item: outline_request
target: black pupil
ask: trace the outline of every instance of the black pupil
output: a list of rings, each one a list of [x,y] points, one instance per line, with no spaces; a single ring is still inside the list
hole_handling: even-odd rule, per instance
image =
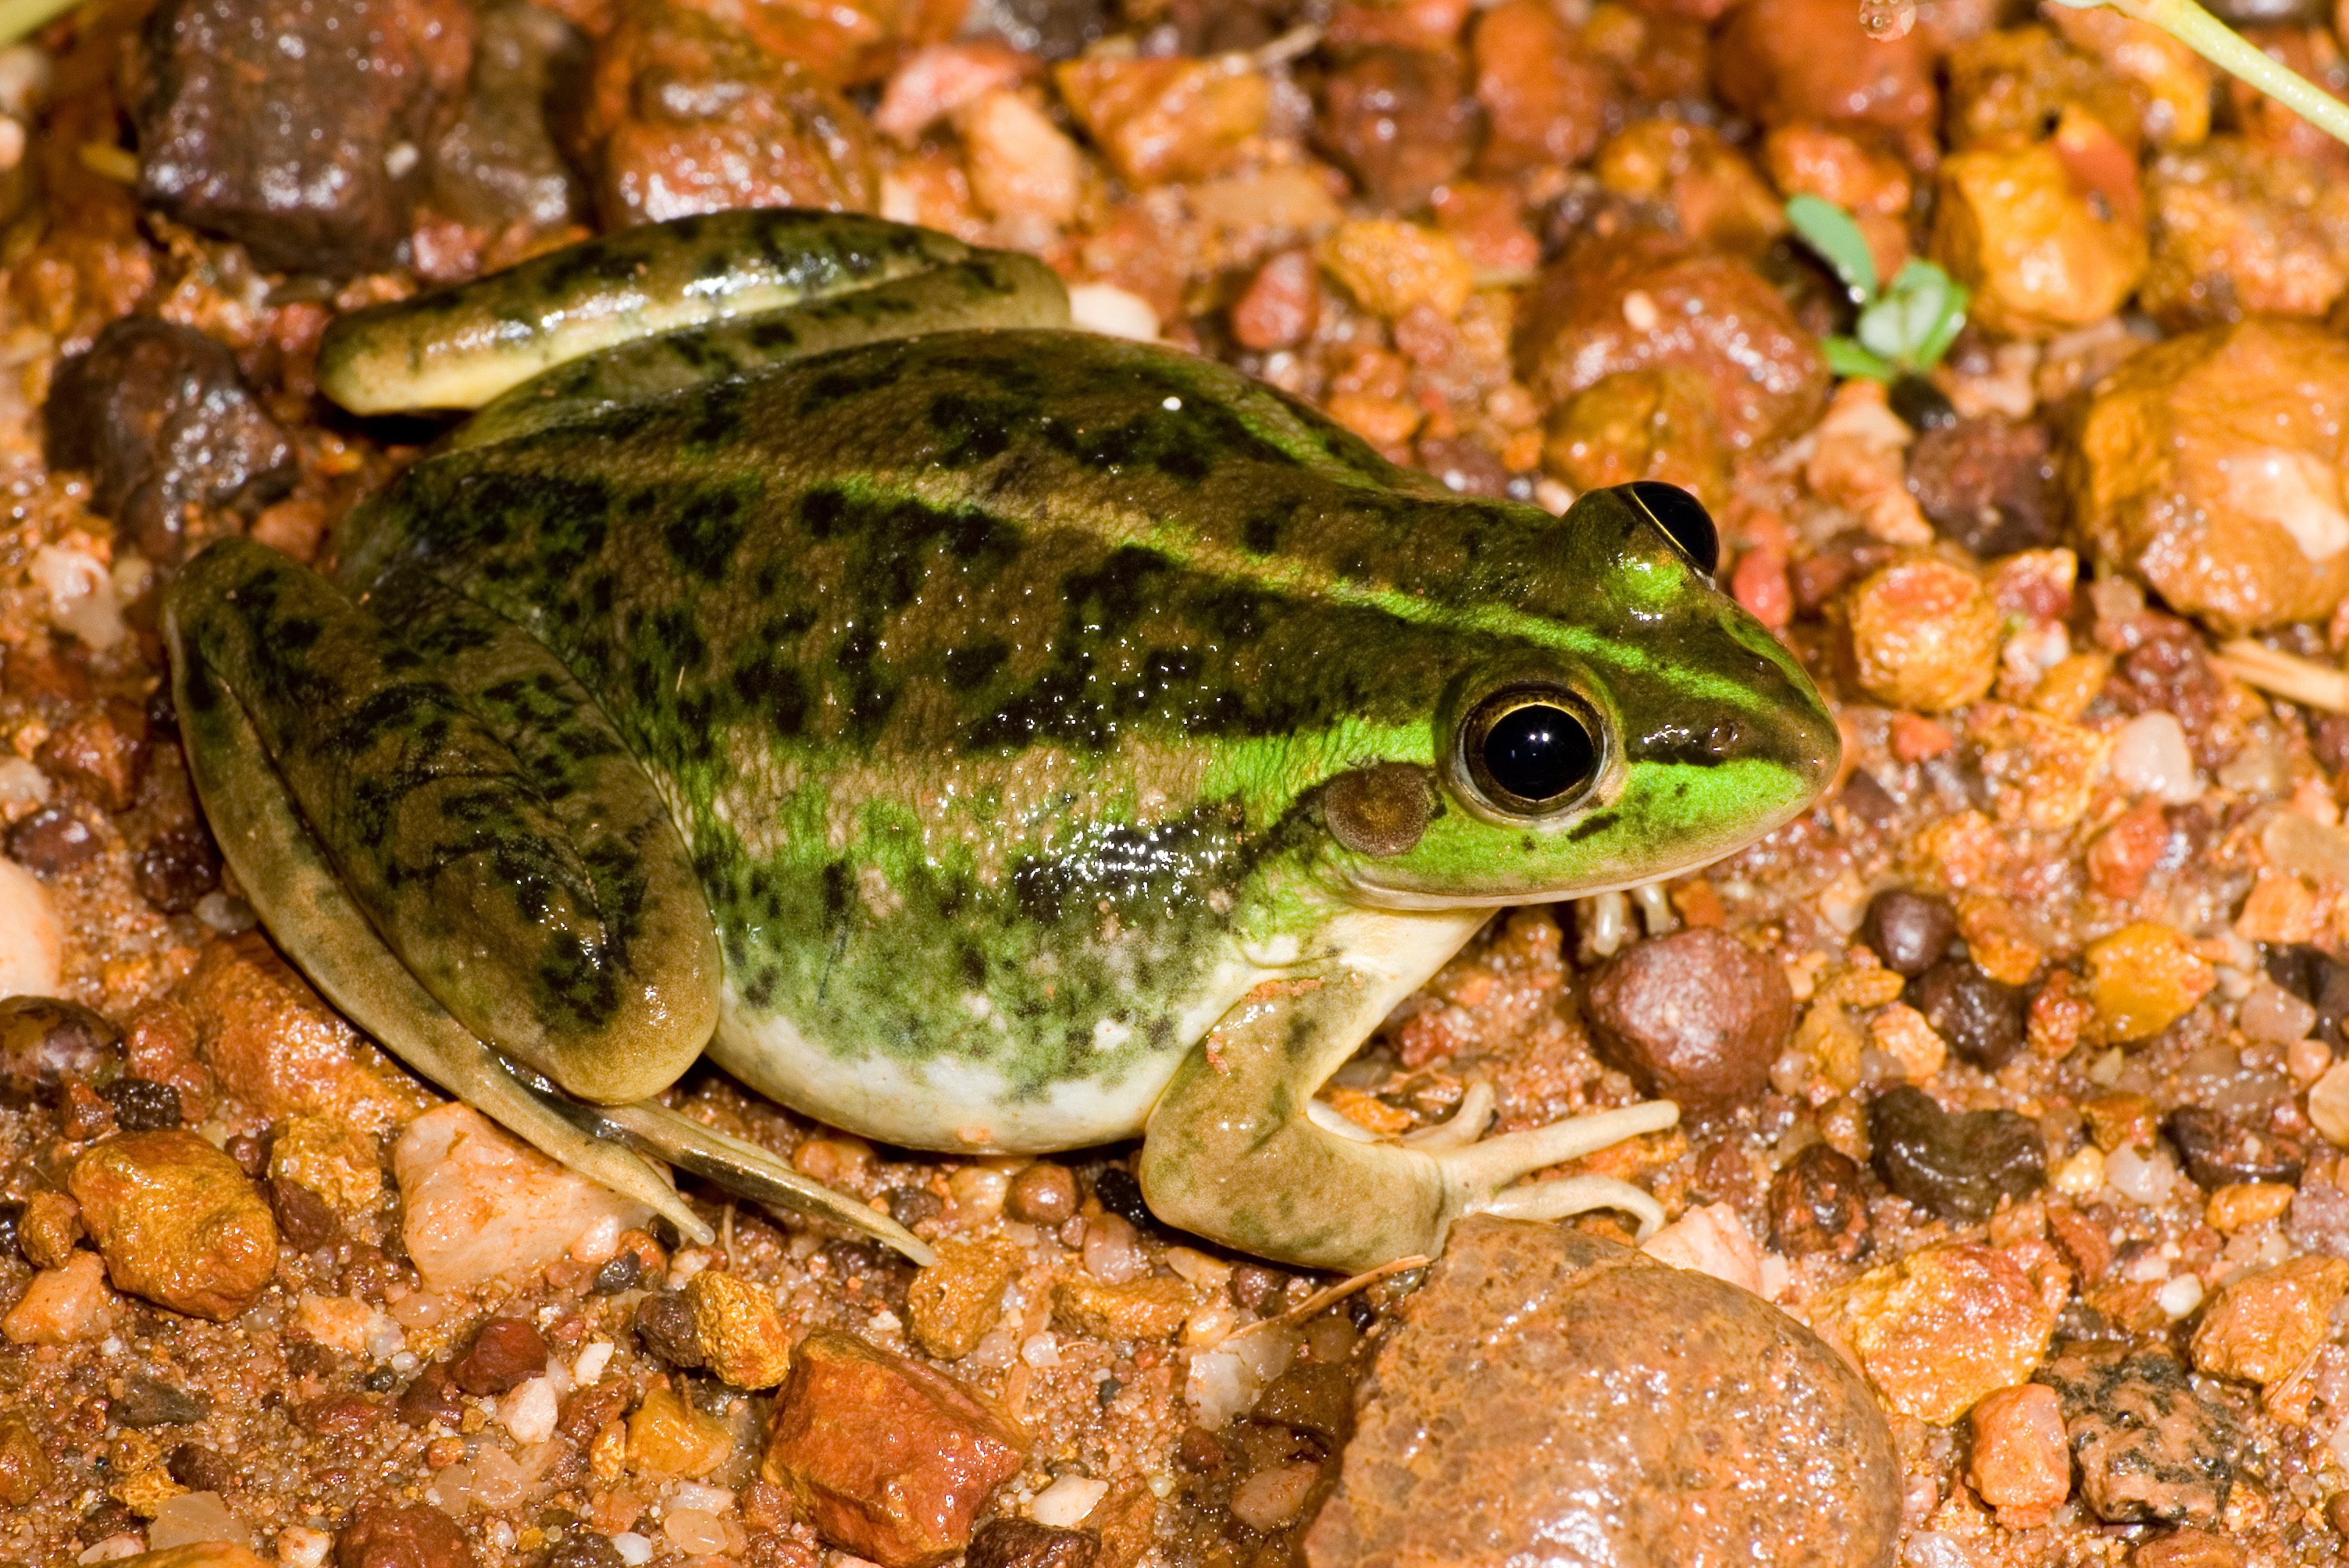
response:
[[[1589,731],[1577,716],[1554,705],[1533,703],[1516,707],[1493,724],[1483,742],[1485,769],[1494,783],[1522,800],[1539,802],[1563,796],[1587,780],[1596,766],[1596,748]]]
[[[1708,576],[1718,569],[1719,540],[1716,526],[1701,502],[1686,490],[1657,480],[1634,481],[1627,487],[1673,542]]]

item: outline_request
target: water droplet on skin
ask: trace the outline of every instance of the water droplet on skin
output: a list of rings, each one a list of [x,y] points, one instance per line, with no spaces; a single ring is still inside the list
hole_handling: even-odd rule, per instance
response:
[[[1917,0],[1862,0],[1859,15],[1861,27],[1870,37],[1879,41],[1891,41],[1906,36],[1914,26],[1917,19]]]

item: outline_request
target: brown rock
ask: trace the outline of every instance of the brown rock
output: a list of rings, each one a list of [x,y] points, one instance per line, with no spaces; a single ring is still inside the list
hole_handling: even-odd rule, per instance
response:
[[[398,170],[384,151],[397,142],[420,143],[437,107],[462,91],[474,35],[471,7],[450,3],[394,4],[382,0],[298,4],[294,0],[172,0],[151,14],[143,37],[145,89],[136,105],[142,201],[183,222],[243,242],[264,268],[340,273],[391,264],[408,227],[416,169]]]
[[[2349,587],[2349,517],[2343,512],[2341,472],[2349,453],[2349,430],[2329,416],[2349,397],[2349,343],[2310,322],[2258,317],[2169,339],[2133,356],[2096,387],[2077,438],[2078,459],[2068,468],[2076,521],[2103,562],[2136,572],[2171,605],[2229,634],[2327,615]]]
[[[1890,41],[1873,40],[1861,29],[1857,14],[1836,0],[1751,0],[1734,11],[1715,48],[1716,85],[1722,98],[1770,128],[1801,121],[1872,129],[1914,139],[1925,134],[1939,113],[1931,41],[1921,30]]]
[[[49,1484],[53,1470],[41,1440],[23,1414],[12,1412],[0,1414],[0,1502],[17,1509],[27,1509]]]
[[[1474,152],[1478,116],[1463,60],[1454,52],[1381,46],[1353,51],[1325,81],[1323,111],[1315,121],[1320,148],[1360,182],[1372,201],[1383,208],[1408,212],[1423,205],[1433,191],[1463,172]]]
[[[2002,1522],[2015,1525],[2040,1522],[2069,1495],[2072,1471],[2060,1402],[2054,1390],[2043,1385],[2025,1384],[1997,1390],[1978,1402],[1971,1413],[1972,1448],[1968,1477],[1985,1501],[2000,1511]]]
[[[176,563],[186,551],[189,509],[255,509],[285,494],[299,472],[293,438],[247,388],[230,347],[193,328],[143,315],[120,318],[108,326],[89,351],[60,364],[47,407],[47,456],[56,466],[92,470],[92,508],[117,521],[121,538],[160,562]],[[110,810],[121,810],[135,794],[135,779],[122,761],[108,766],[100,760],[110,748],[104,737],[90,734],[71,744],[88,770],[112,777],[97,796]]]
[[[1806,1145],[1773,1179],[1768,1194],[1771,1246],[1795,1258],[1826,1252],[1847,1262],[1856,1258],[1866,1243],[1869,1222],[1859,1164],[1826,1143]]]
[[[105,1323],[115,1299],[108,1287],[105,1264],[96,1253],[78,1250],[62,1267],[36,1274],[20,1298],[0,1319],[0,1336],[16,1345],[68,1345],[93,1336]]]
[[[133,1568],[270,1568],[269,1560],[263,1559],[245,1547],[223,1541],[188,1543],[139,1553],[119,1561]]]
[[[1485,12],[1477,23],[1473,43],[1476,98],[1485,108],[1489,130],[1477,161],[1482,172],[1507,175],[1547,164],[1572,165],[1589,157],[1604,129],[1611,95],[1607,75],[1596,62],[1577,55],[1572,36],[1555,11],[1536,0],[1509,0]]]
[[[1525,299],[1517,350],[1522,376],[1544,397],[1556,403],[1617,373],[1679,364],[1701,373],[1713,386],[1718,418],[1732,449],[1740,452],[1791,436],[1815,420],[1825,403],[1830,379],[1816,346],[1774,288],[1744,262],[1696,251],[1684,239],[1635,227],[1612,238],[1587,241],[1545,269]]]
[[[1064,1165],[1048,1160],[1025,1168],[1012,1181],[1006,1204],[1014,1218],[1028,1223],[1057,1228],[1075,1212],[1076,1189],[1074,1178]]]
[[[1052,1285],[1053,1318],[1066,1329],[1103,1337],[1139,1340],[1164,1340],[1177,1333],[1197,1304],[1187,1284],[1176,1278],[1147,1277],[1114,1285],[1078,1272],[1057,1274]]]
[[[1940,532],[1983,558],[2051,544],[2058,521],[2057,469],[2048,426],[2036,422],[2015,422],[1997,414],[1958,421],[1920,434],[1909,452],[1907,483],[1923,512]]]
[[[1446,1252],[1379,1354],[1357,1436],[1345,1450],[1340,1488],[1306,1535],[1306,1561],[1315,1568],[1395,1568],[1430,1563],[1495,1565],[1548,1554],[1570,1540],[1580,1561],[1594,1563],[1794,1562],[1871,1568],[1889,1557],[1899,1522],[1898,1472],[1885,1420],[1854,1372],[1801,1326],[1751,1295],[1699,1274],[1672,1270],[1598,1238],[1554,1227],[1475,1218],[1454,1226]]]
[[[1793,1027],[1793,999],[1780,965],[1717,928],[1699,928],[1640,944],[1611,961],[1590,985],[1588,1008],[1599,1044],[1650,1092],[1676,1099],[1692,1110],[1724,1109],[1749,1100],[1765,1088],[1769,1068]]]
[[[78,1203],[62,1193],[36,1191],[26,1199],[17,1229],[17,1244],[27,1261],[39,1270],[63,1267],[84,1235]]]
[[[271,1145],[269,1172],[274,1180],[297,1183],[320,1196],[343,1213],[362,1214],[373,1210],[382,1199],[385,1186],[379,1144],[372,1135],[323,1117],[296,1115],[280,1121]]]
[[[2188,1526],[2137,1545],[2127,1559],[2131,1568],[2243,1568],[2250,1559],[2246,1548],[2228,1537]]]
[[[1321,295],[1319,269],[1309,251],[1291,250],[1272,257],[1260,266],[1231,310],[1232,333],[1243,346],[1264,353],[1294,346],[1310,337],[1320,317]]]
[[[1813,1307],[1813,1321],[1824,1337],[1847,1347],[1893,1410],[1938,1425],[1952,1424],[1991,1392],[2025,1380],[2045,1354],[2055,1319],[2054,1311],[2022,1268],[2002,1251],[1977,1244],[1943,1242],[1873,1270],[1820,1299]]]
[[[691,214],[753,206],[799,206],[869,211],[874,198],[873,135],[862,114],[834,88],[797,62],[761,46],[750,34],[706,12],[657,0],[642,0],[596,46],[583,129],[584,139],[603,149],[597,202],[607,226],[658,222]]]
[[[2175,332],[2265,314],[2320,317],[2349,285],[2349,192],[2315,163],[2226,134],[2199,148],[2171,150],[2150,170],[2148,197],[2153,239],[2152,260],[2139,295],[2141,306]]]
[[[968,1544],[978,1512],[994,1489],[1020,1470],[1028,1446],[1025,1433],[950,1378],[835,1330],[818,1328],[806,1337],[781,1393],[761,1474],[791,1491],[801,1512],[827,1542],[892,1568],[924,1568],[946,1562]]]
[[[190,1315],[224,1320],[239,1315],[259,1295],[276,1268],[278,1236],[268,1203],[233,1160],[191,1131],[175,1130],[118,1135],[91,1148],[76,1162],[68,1181],[116,1287]]]
[[[545,1370],[549,1350],[546,1340],[533,1323],[519,1316],[496,1316],[481,1326],[463,1352],[449,1364],[449,1377],[467,1394],[478,1396],[501,1396]]]
[[[1017,1247],[999,1239],[978,1243],[948,1242],[938,1244],[936,1262],[918,1274],[907,1290],[907,1324],[916,1342],[930,1355],[947,1361],[968,1356],[1000,1316],[1003,1292],[1019,1274],[1022,1259]]]
[[[2066,1430],[2079,1470],[2079,1497],[2106,1523],[2178,1522],[2213,1525],[2221,1516],[2241,1461],[2243,1435],[2239,1420],[2227,1405],[2193,1387],[2183,1366],[2165,1351],[2085,1346],[2058,1356],[2034,1379],[2055,1388],[2063,1402]]]
[[[123,812],[135,801],[145,769],[147,729],[144,714],[137,706],[117,699],[75,715],[54,731],[36,754],[36,761],[49,776],[75,789],[110,812]],[[142,318],[132,317],[115,322],[108,331]]]
[[[56,998],[20,995],[0,999],[0,1105],[53,1102],[69,1078],[92,1079],[118,1069],[123,1058],[120,1035],[102,1016],[81,1005]]]
[[[657,1475],[696,1480],[712,1473],[734,1458],[736,1448],[733,1433],[723,1422],[693,1408],[672,1387],[661,1387],[647,1395],[626,1421],[626,1458],[631,1467]]]
[[[1102,1546],[1099,1538],[1090,1531],[1054,1528],[1019,1519],[996,1519],[982,1526],[972,1539],[965,1560],[967,1568],[1094,1568]]]
[[[1997,674],[2001,625],[2000,612],[1977,575],[1939,557],[1921,554],[1891,563],[1871,573],[1851,591],[1842,606],[1854,674],[1866,693],[1894,707],[1937,714],[1971,702],[1985,695]]]
[[[696,1339],[708,1367],[725,1383],[745,1389],[770,1388],[781,1381],[791,1363],[792,1329],[779,1310],[771,1290],[740,1275],[719,1270],[705,1270],[688,1283],[683,1295],[693,1315]]]
[[[2116,201],[2085,185],[2054,142],[2049,140],[2018,148],[1985,147],[1955,154],[1944,160],[1930,250],[1932,257],[1975,293],[1969,315],[1989,330],[2010,335],[2044,338],[2104,319],[2124,304],[2146,272],[2149,253],[2133,163],[2127,165],[2132,201]]]
[[[181,995],[197,1026],[199,1050],[227,1092],[272,1121],[297,1112],[314,1114],[367,1132],[379,1131],[428,1108],[433,1101],[416,1084],[393,1069],[282,960],[258,931],[206,945]]]
[[[1547,470],[1578,491],[1645,480],[1661,480],[1692,491],[1711,509],[1725,505],[1729,489],[1729,451],[1718,420],[1714,390],[1703,374],[1683,365],[1610,375],[1557,405],[1548,421],[1542,452]]]
[[[2349,1289],[2349,1262],[2328,1256],[2300,1256],[2263,1271],[2240,1277],[2221,1287],[2205,1313],[2190,1344],[2195,1367],[2207,1374],[2263,1384],[2274,1382],[2298,1372],[2330,1336],[2330,1314]]]
[[[335,1568],[473,1568],[477,1559],[461,1528],[447,1514],[423,1504],[401,1506],[366,1504],[357,1511],[351,1522],[336,1537],[334,1548]]]
[[[1233,162],[1244,143],[1262,130],[1272,101],[1269,82],[1261,72],[1226,69],[1223,63],[1175,56],[1128,58],[1102,53],[1063,63],[1053,73],[1066,102],[1120,176],[1133,186],[1200,180],[1220,172]]]

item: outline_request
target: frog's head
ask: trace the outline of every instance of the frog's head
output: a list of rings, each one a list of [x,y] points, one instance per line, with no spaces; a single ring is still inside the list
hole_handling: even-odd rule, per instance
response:
[[[1646,481],[1585,493],[1561,521],[1540,529],[1532,558],[1495,566],[1485,598],[1512,607],[1466,636],[1423,738],[1327,779],[1317,797],[1331,863],[1357,898],[1392,908],[1537,902],[1636,884],[1702,865],[1741,848],[1803,811],[1833,779],[1839,758],[1839,731],[1813,684],[1792,655],[1713,583],[1719,547],[1713,522],[1692,496],[1670,485]]]

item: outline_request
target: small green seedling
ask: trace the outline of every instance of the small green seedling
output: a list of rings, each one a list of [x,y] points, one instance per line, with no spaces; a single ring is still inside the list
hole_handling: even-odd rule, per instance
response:
[[[1860,311],[1853,336],[1829,336],[1822,345],[1828,365],[1837,377],[1860,377],[1885,382],[1929,371],[1941,359],[1964,325],[1970,293],[1939,265],[1910,258],[1888,286],[1880,286],[1873,257],[1864,235],[1849,214],[1821,198],[1803,193],[1787,201],[1785,212],[1796,233],[1836,273]]]

